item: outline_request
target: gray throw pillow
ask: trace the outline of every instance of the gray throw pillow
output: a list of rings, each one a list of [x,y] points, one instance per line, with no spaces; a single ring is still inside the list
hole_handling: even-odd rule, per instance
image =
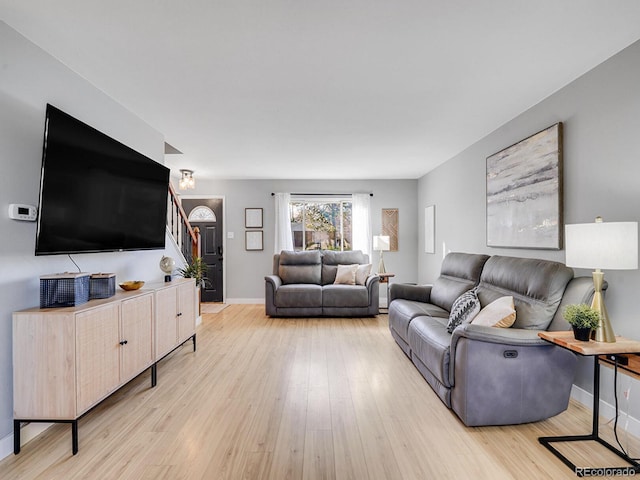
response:
[[[480,302],[477,296],[476,290],[475,288],[460,295],[454,302],[451,310],[447,327],[447,332],[452,333],[457,326],[464,324],[470,323],[473,319],[481,310]]]

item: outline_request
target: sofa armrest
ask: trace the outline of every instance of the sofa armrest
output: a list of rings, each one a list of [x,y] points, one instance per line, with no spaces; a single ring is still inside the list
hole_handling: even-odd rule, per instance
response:
[[[266,282],[271,284],[273,288],[274,291],[278,289],[282,284],[282,281],[280,277],[276,275],[269,275],[264,277]]]
[[[265,311],[267,315],[272,316],[276,316],[277,310],[275,303],[275,298],[276,292],[281,285],[282,285],[282,281],[280,277],[276,275],[265,276]]]
[[[532,422],[548,418],[565,410],[568,404],[577,364],[576,354],[538,338],[536,330],[484,327],[471,324],[456,328],[452,335],[449,371],[451,390],[451,407],[467,426],[520,424]]]
[[[457,327],[452,334],[451,347],[453,351],[457,342],[461,338],[505,345],[520,346],[550,345],[550,343],[542,339],[538,335],[538,330],[533,330],[514,328],[502,328],[492,327],[470,324],[465,324]]]
[[[404,299],[426,303],[430,303],[430,297],[432,285],[417,285],[409,284],[393,283],[390,287],[390,294],[389,303],[395,299]]]
[[[375,274],[373,274],[368,276],[365,282],[365,286],[369,289],[373,287],[372,286],[374,283],[378,284],[379,282],[379,277]]]

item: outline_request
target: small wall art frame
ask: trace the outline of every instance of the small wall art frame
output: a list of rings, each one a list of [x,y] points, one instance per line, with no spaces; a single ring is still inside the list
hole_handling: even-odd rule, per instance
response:
[[[435,205],[431,205],[426,207],[425,206],[424,217],[424,242],[425,246],[424,249],[425,253],[435,253]]]
[[[246,230],[245,233],[245,250],[250,251],[260,251],[264,250],[263,241],[263,230]]]
[[[486,158],[486,203],[487,247],[499,247],[541,249],[562,249],[563,214],[562,123],[557,123],[521,141]]]
[[[263,228],[263,208],[245,208],[245,228]]]

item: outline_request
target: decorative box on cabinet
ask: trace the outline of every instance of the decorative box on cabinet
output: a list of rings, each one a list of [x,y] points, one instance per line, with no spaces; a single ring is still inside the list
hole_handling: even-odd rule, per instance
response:
[[[152,386],[156,384],[156,362],[191,337],[195,348],[195,310],[193,306],[196,285],[191,278],[164,284],[150,285],[146,288],[131,292],[119,292],[107,299],[92,300],[80,306],[60,308],[35,308],[13,313],[14,436],[14,453],[20,453],[20,423],[25,421],[70,423],[72,427],[72,445],[74,455],[78,450],[77,420],[105,398],[149,367]],[[158,311],[165,306],[156,301],[165,298],[176,298],[172,324],[157,323]],[[163,355],[157,356],[156,336],[176,338],[172,347],[163,346]],[[191,294],[191,308],[183,306]]]

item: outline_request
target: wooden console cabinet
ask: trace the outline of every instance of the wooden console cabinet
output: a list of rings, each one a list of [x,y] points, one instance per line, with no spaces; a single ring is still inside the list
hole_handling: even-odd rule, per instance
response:
[[[173,350],[191,338],[196,348],[195,320],[195,283],[193,279],[179,279],[169,283],[149,285],[140,290],[129,292],[119,292],[111,298],[96,300],[75,307],[22,310],[13,314],[14,434],[14,454],[20,452],[20,423],[26,421],[71,423],[73,454],[78,451],[77,420],[101,401],[146,369],[151,368],[152,386],[156,385],[156,363]]]

